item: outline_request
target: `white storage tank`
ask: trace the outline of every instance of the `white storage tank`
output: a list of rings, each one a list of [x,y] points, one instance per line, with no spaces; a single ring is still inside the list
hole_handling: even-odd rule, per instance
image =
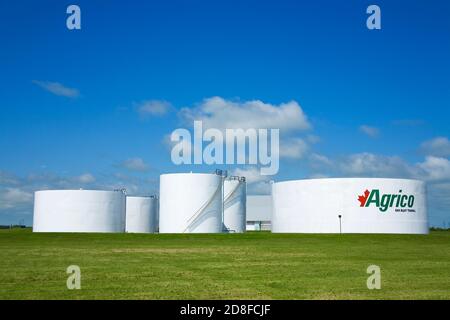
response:
[[[417,180],[401,179],[366,178],[337,178],[335,179],[316,179],[289,181],[275,183],[272,188],[273,200],[272,232],[293,233],[390,233],[407,234],[428,234],[426,195],[425,183]]]
[[[218,233],[222,231],[222,176],[215,174],[187,173],[177,173],[175,174],[164,174],[160,176],[160,200],[159,233]]]
[[[157,230],[158,200],[156,196],[139,197],[137,196],[126,196],[126,226],[125,231],[129,233],[155,233]]]
[[[230,232],[235,232],[240,233],[246,231],[246,184],[245,177],[240,177],[232,176],[224,179],[224,223],[225,231]]]
[[[125,232],[125,213],[126,197],[123,191],[76,190],[44,190],[35,192],[33,224],[33,232]]]

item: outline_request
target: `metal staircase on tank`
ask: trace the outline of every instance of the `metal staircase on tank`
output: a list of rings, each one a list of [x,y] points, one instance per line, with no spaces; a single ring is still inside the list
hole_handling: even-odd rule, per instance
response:
[[[188,226],[184,229],[183,233],[186,233],[202,216],[205,210],[211,203],[222,188],[222,184],[219,184],[217,188],[211,197],[196,211],[192,217],[187,220],[187,222],[189,222]]]

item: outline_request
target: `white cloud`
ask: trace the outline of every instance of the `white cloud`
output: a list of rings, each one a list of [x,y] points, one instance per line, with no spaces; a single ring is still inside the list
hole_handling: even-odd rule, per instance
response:
[[[318,136],[313,134],[310,134],[306,136],[306,141],[311,144],[316,144],[320,142],[321,140],[322,139]]]
[[[420,174],[423,180],[434,181],[450,180],[450,162],[448,159],[437,157],[431,156],[427,156],[425,161],[417,165],[422,171]]]
[[[358,154],[354,154],[344,158],[339,161],[338,166],[339,171],[345,175],[371,177],[402,177],[414,175],[414,170],[403,160],[399,157],[395,156],[384,156],[367,153],[360,153]]]
[[[31,192],[27,192],[19,188],[7,188],[0,191],[0,209],[9,209],[14,208],[19,206],[28,205],[32,203],[33,199],[33,195]]]
[[[420,149],[423,154],[432,156],[443,157],[450,156],[450,142],[448,138],[444,137],[436,137],[436,138],[426,141],[421,144]]]
[[[361,125],[359,128],[359,130],[368,136],[372,138],[375,138],[379,136],[379,130],[378,128],[366,125]]]
[[[281,138],[279,154],[280,158],[300,159],[304,157],[308,151],[308,143],[318,143],[319,137],[313,135],[309,135],[304,139],[295,136],[296,133],[310,129],[311,125],[306,115],[303,110],[297,102],[293,101],[276,105],[265,103],[259,100],[243,101],[233,101],[224,99],[220,97],[213,97],[205,99],[193,108],[184,108],[179,112],[179,116],[187,125],[192,126],[194,121],[202,121],[203,130],[211,128],[219,129],[223,132],[227,129],[279,129]],[[165,137],[166,145],[168,140]]]
[[[76,98],[80,95],[78,90],[74,88],[70,88],[65,86],[60,83],[56,82],[33,80],[32,82],[47,91],[51,93],[56,95],[61,96],[72,98]]]
[[[429,156],[422,162],[411,164],[405,161],[401,158],[397,156],[385,156],[368,153],[360,153],[351,155],[337,161],[336,167],[338,175],[350,176],[373,177],[400,178],[407,178],[418,179],[430,182],[439,181],[445,181],[450,180],[450,161],[445,158]]]
[[[21,182],[20,181],[18,178],[11,174],[0,170],[0,185],[7,185],[11,186],[13,185],[17,185]]]
[[[325,167],[323,166],[328,167],[333,165],[332,161],[327,157],[323,155],[315,153],[314,153],[309,156],[309,158],[310,162],[313,167],[318,168]]]
[[[304,157],[308,151],[309,149],[308,145],[303,139],[299,138],[292,138],[290,139],[286,139],[280,142],[280,146],[279,155],[281,158],[300,159]]]
[[[151,116],[162,116],[168,113],[172,107],[170,103],[166,101],[158,100],[147,100],[137,104],[137,110],[140,116],[143,118]]]
[[[265,103],[259,100],[245,101],[245,102],[226,100],[220,97],[214,97],[206,99],[194,108],[183,108],[179,114],[182,119],[191,125],[194,120],[202,121],[205,128],[230,129],[237,129],[235,128],[247,129],[252,128],[257,129],[261,128],[274,129],[279,129],[284,131],[305,130],[310,129],[311,126],[306,115],[298,103],[294,101],[277,105]]]
[[[80,183],[87,184],[95,182],[95,178],[92,174],[86,173],[81,175],[77,177],[76,176],[74,180]]]
[[[121,163],[121,166],[129,170],[135,171],[139,171],[141,172],[146,171],[148,170],[148,166],[144,161],[142,158],[130,158]]]

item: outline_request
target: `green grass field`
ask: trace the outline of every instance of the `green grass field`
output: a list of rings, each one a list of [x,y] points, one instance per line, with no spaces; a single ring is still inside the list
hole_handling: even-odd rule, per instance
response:
[[[429,235],[319,235],[258,233],[203,235],[74,234],[34,234],[28,229],[0,230],[0,299],[450,299],[450,232],[433,232]],[[368,290],[366,284],[367,276],[366,269],[371,263],[381,267],[382,290]],[[70,265],[78,265],[81,269],[81,290],[68,290],[66,286],[66,268]]]

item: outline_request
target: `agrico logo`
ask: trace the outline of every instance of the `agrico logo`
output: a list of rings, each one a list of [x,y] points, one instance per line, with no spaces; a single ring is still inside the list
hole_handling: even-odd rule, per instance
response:
[[[366,190],[363,194],[358,196],[358,200],[360,203],[360,207],[368,207],[373,204],[382,212],[386,211],[390,208],[412,208],[414,205],[414,195],[409,195],[403,194],[401,189],[398,194],[384,194],[380,196],[380,191],[377,189],[373,189],[372,191]]]

